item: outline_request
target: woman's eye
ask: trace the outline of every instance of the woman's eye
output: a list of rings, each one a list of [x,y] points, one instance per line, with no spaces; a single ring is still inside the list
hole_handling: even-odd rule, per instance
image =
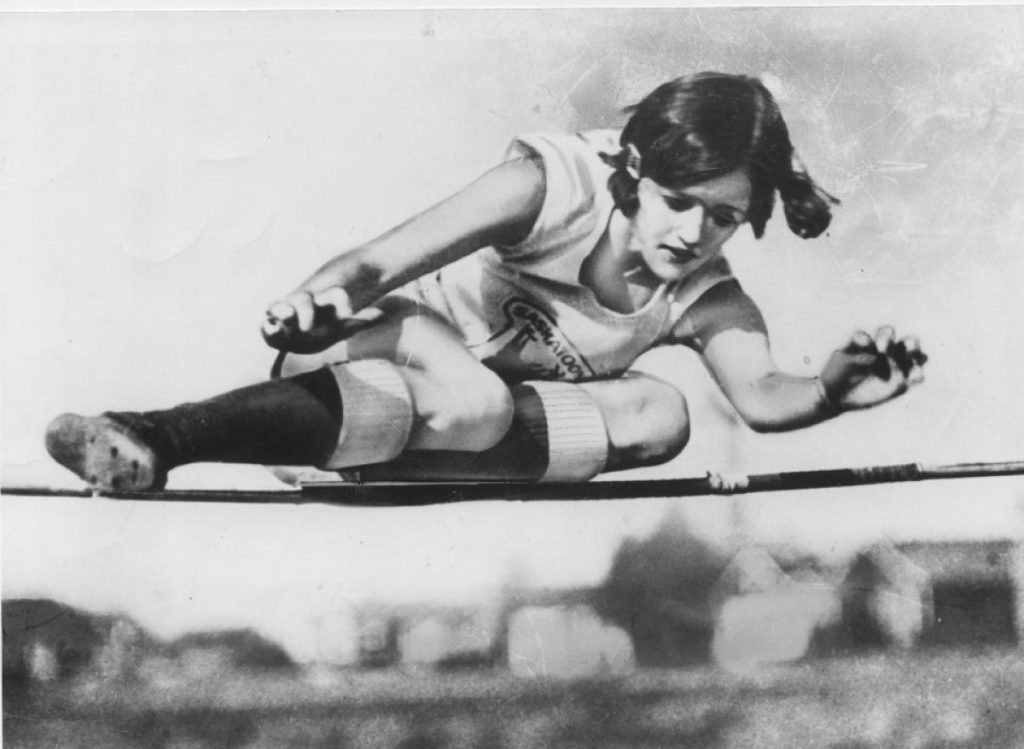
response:
[[[732,214],[728,213],[722,214],[714,214],[712,218],[715,224],[721,228],[730,228],[735,226],[739,223]]]
[[[684,212],[692,208],[697,204],[695,199],[684,196],[675,196],[671,197],[666,197],[665,202],[668,208],[677,212]]]

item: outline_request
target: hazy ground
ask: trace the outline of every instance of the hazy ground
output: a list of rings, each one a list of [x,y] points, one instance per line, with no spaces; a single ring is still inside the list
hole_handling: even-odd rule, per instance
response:
[[[456,674],[339,672],[301,680],[278,677],[218,677],[162,688],[131,686],[38,687],[33,694],[5,693],[4,740],[8,747],[503,747],[519,749],[539,747],[845,747],[1019,747],[1024,745],[1024,659],[1017,650],[983,653],[946,652],[836,660],[788,666],[747,675],[730,675],[710,670],[646,672],[627,677],[570,682],[517,680],[499,673]]]

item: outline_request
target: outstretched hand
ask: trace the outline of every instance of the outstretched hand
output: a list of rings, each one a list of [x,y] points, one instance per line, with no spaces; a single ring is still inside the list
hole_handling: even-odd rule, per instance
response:
[[[379,320],[384,313],[373,306],[354,313],[348,293],[338,285],[318,292],[297,291],[272,304],[268,307],[262,329],[264,340],[273,348],[299,354],[310,354],[322,351]]]
[[[839,410],[851,410],[872,407],[900,395],[924,379],[923,367],[927,360],[916,337],[908,336],[898,339],[892,326],[882,326],[873,337],[863,331],[858,331],[844,348],[834,352],[826,363],[820,378],[830,403]]]

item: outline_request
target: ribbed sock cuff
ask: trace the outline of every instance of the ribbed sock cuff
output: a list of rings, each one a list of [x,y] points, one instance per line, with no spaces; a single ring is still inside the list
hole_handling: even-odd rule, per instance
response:
[[[549,482],[564,481],[587,481],[604,470],[608,455],[608,439],[605,423],[597,405],[584,389],[570,383],[531,381],[518,386],[513,390],[516,406],[516,414],[537,442],[548,450],[547,468],[541,480]]]
[[[344,417],[336,448],[325,464],[324,468],[337,469],[386,462],[397,457],[404,451],[412,429],[414,413],[411,396],[397,366],[384,360],[361,360],[330,366],[340,390]]]

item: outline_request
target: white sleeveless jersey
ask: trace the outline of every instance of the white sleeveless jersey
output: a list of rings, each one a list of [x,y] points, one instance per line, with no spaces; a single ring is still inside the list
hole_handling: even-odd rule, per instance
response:
[[[536,134],[520,137],[511,144],[507,157],[537,156],[542,161],[546,179],[546,193],[541,211],[530,234],[517,245],[485,248],[409,285],[403,292],[430,306],[461,331],[471,352],[509,382],[530,379],[577,381],[620,375],[646,350],[669,341],[674,325],[706,290],[733,277],[725,258],[712,262],[684,281],[660,287],[643,308],[627,315],[605,308],[579,279],[582,263],[596,247],[608,225],[615,204],[606,184],[613,170],[600,157],[601,152],[615,154],[619,149],[617,131],[603,130],[571,135]]]

